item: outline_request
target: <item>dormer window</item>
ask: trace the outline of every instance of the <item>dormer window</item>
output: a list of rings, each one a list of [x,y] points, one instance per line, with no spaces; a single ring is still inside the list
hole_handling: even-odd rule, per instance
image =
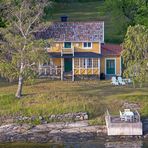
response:
[[[64,48],[71,48],[72,46],[71,42],[64,42]]]
[[[92,42],[84,42],[83,44],[83,48],[90,49],[92,48]]]

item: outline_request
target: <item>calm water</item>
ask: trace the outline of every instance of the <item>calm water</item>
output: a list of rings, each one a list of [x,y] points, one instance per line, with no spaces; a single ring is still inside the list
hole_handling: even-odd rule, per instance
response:
[[[133,141],[127,142],[121,141],[123,142],[119,141],[113,142],[93,141],[89,141],[91,142],[74,143],[57,144],[0,144],[0,148],[148,148],[148,141]]]

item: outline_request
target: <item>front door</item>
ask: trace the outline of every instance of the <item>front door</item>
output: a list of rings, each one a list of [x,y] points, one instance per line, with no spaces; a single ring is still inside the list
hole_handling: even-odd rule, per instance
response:
[[[115,65],[116,67],[115,63],[115,59],[107,59],[106,62],[106,74],[115,75]]]
[[[71,72],[72,70],[72,58],[65,58],[64,61],[64,71],[67,72]]]

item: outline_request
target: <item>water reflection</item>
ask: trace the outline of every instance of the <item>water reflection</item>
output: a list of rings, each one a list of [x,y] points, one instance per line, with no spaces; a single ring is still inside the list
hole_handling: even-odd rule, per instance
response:
[[[148,148],[148,140],[147,142],[137,141],[132,141],[128,142],[124,141],[108,142],[103,142],[92,141],[90,142],[74,143],[58,144],[24,144],[26,143],[22,144],[0,144],[0,148]]]

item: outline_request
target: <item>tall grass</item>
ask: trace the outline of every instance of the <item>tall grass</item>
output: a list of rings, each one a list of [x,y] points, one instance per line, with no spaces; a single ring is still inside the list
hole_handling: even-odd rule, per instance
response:
[[[109,81],[78,81],[74,82],[60,81],[38,80],[35,84],[31,85],[24,86],[23,92],[24,96],[20,99],[16,99],[14,95],[16,90],[17,86],[16,84],[10,84],[6,83],[0,86],[0,116],[16,116],[20,115],[25,116],[39,116],[37,115],[47,116],[53,114],[62,114],[72,112],[88,112],[90,119],[98,118],[103,116],[107,108],[113,113],[117,113],[122,106],[124,102],[129,102],[136,103],[140,105],[140,111],[143,116],[148,116],[148,98],[147,85],[143,88],[139,89],[135,89],[130,86],[121,86],[117,87],[111,86]]]

